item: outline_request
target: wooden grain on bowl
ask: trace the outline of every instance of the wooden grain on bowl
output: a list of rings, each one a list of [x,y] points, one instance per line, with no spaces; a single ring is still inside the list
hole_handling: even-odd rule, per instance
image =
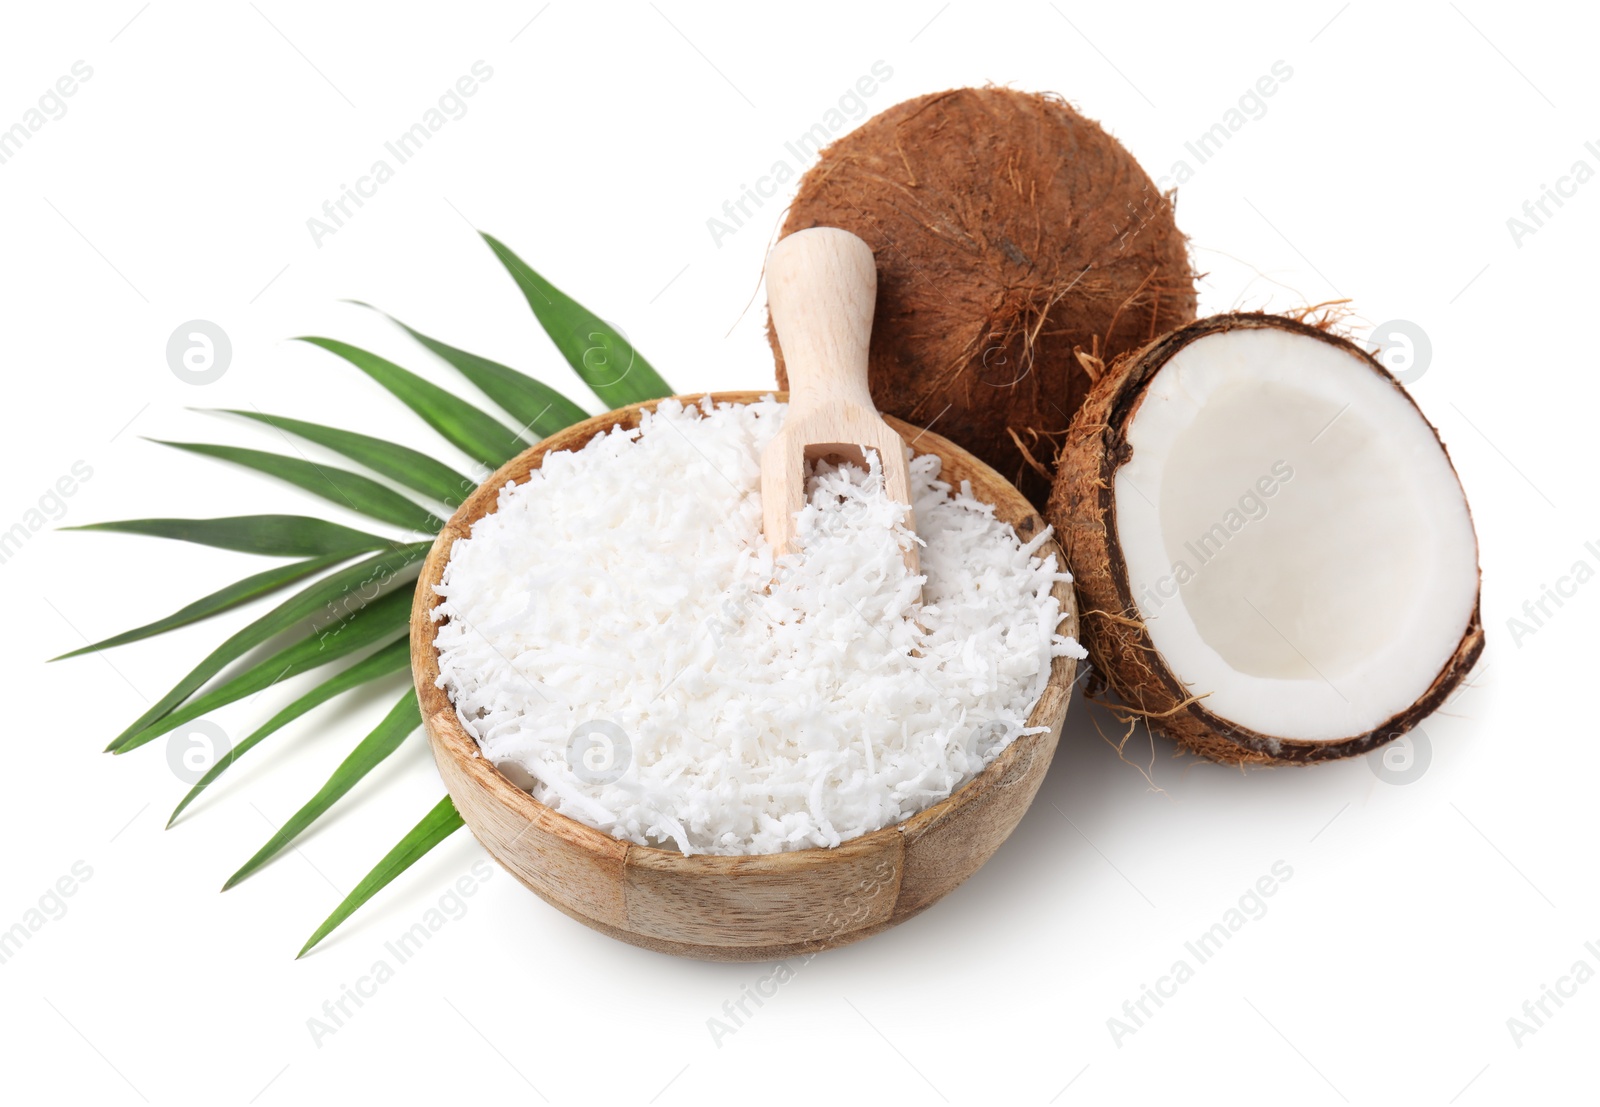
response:
[[[1012,832],[1033,800],[1054,753],[1076,668],[1073,658],[1054,658],[1045,691],[1027,721],[1047,731],[1018,738],[964,788],[911,818],[828,849],[814,848],[761,856],[691,855],[624,842],[550,809],[505,778],[479,751],[440,684],[433,612],[453,543],[494,508],[506,482],[523,482],[548,452],[575,449],[616,426],[633,427],[659,400],[620,409],[574,424],[508,462],[466,499],[436,540],[419,577],[411,627],[412,667],[429,741],[447,789],[468,827],[502,867],[552,905],[598,931],[652,950],[717,961],[765,961],[831,948],[869,936],[905,920],[942,898],[979,868]],[[889,419],[914,450],[942,458],[942,480],[963,481],[1027,542],[1045,526],[1030,503],[991,468],[940,435]],[[1066,616],[1060,631],[1077,634],[1073,586],[1058,582],[1053,592]],[[768,392],[712,393],[717,402],[751,403]],[[1053,539],[1039,549],[1065,563]],[[685,405],[702,397],[682,396]]]

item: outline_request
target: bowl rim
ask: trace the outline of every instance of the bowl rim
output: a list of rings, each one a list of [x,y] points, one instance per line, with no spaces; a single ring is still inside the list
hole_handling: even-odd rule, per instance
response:
[[[411,668],[425,729],[436,759],[448,757],[510,814],[589,853],[614,856],[622,848],[629,862],[693,873],[726,874],[749,870],[774,872],[826,863],[828,858],[887,843],[893,835],[921,834],[1005,780],[1022,752],[1054,741],[1074,679],[1077,660],[1066,656],[1053,657],[1044,689],[1027,720],[1027,726],[1048,726],[1048,731],[1018,736],[974,778],[937,803],[885,827],[846,840],[837,847],[813,847],[768,854],[688,854],[618,838],[549,807],[512,782],[487,759],[461,723],[440,678],[433,612],[441,600],[433,588],[441,579],[456,539],[469,536],[474,522],[495,510],[501,489],[509,482],[524,480],[548,453],[582,447],[592,438],[617,426],[637,427],[641,414],[670,399],[689,407],[703,402],[747,404],[769,397],[786,402],[786,390],[764,389],[679,394],[628,405],[567,426],[505,462],[460,504],[434,540],[417,579],[409,631]],[[1047,527],[1040,512],[1003,476],[959,445],[933,431],[884,415],[907,443],[967,472],[956,481],[982,479],[997,516],[1016,528],[1032,519],[1032,537]],[[1057,632],[1076,637],[1078,616],[1074,584],[1057,580],[1052,589],[1063,616]],[[1065,556],[1054,533],[1041,544],[1034,556],[1055,555],[1058,571],[1068,570]],[[488,772],[471,772],[474,761]]]

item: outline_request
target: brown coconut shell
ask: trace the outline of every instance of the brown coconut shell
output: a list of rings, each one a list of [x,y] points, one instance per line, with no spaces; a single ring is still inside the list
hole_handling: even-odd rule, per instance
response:
[[[1478,602],[1457,647],[1419,700],[1371,731],[1330,742],[1294,741],[1236,725],[1206,709],[1203,689],[1187,687],[1172,673],[1153,643],[1136,607],[1118,535],[1113,476],[1133,455],[1125,434],[1154,376],[1180,349],[1205,336],[1237,329],[1279,328],[1329,343],[1359,358],[1416,406],[1399,382],[1368,352],[1345,338],[1291,318],[1259,313],[1230,313],[1202,319],[1162,336],[1105,371],[1075,416],[1058,460],[1058,472],[1046,512],[1074,574],[1080,609],[1080,637],[1094,667],[1091,695],[1110,689],[1128,710],[1197,754],[1225,763],[1303,764],[1362,755],[1408,732],[1449,698],[1482,655],[1484,635]]]
[[[932,425],[1000,471],[1040,506],[1050,492],[1048,471],[1068,422],[1093,383],[1073,350],[1113,357],[1193,318],[1196,300],[1186,241],[1174,225],[1172,196],[1162,195],[1126,148],[1058,97],[991,87],[958,89],[920,97],[889,108],[830,145],[803,177],[781,233],[819,226],[843,227],[864,239],[877,255],[878,289],[870,352],[871,392],[879,409],[922,427]],[[782,356],[768,317],[780,389],[789,387]]]

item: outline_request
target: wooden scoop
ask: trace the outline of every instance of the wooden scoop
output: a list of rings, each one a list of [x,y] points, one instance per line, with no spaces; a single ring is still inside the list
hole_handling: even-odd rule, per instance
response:
[[[769,255],[765,276],[772,321],[782,350],[789,381],[789,409],[781,429],[765,449],[760,463],[765,536],[779,553],[792,552],[796,512],[805,506],[805,460],[845,461],[867,469],[866,450],[874,450],[880,459],[888,496],[911,505],[908,465],[901,436],[878,414],[868,389],[868,348],[876,294],[876,268],[871,248],[856,235],[840,229],[820,227],[795,232],[780,240]],[[917,545],[904,550],[905,565],[914,576],[920,572]],[[909,512],[904,523],[914,532],[915,520]]]

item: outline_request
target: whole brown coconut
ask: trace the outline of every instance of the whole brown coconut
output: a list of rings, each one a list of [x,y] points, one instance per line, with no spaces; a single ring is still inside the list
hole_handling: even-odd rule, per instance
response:
[[[1162,196],[1126,148],[1056,96],[993,88],[968,88],[927,95],[892,107],[830,145],[802,179],[782,234],[818,226],[841,227],[862,237],[877,255],[878,290],[870,353],[871,392],[879,409],[921,426],[933,425],[1017,483],[1036,504],[1043,505],[1060,436],[1092,383],[1073,350],[1113,357],[1195,317],[1195,295],[1185,240],[1174,224],[1171,196]],[[780,388],[788,388],[783,359],[768,319]]]
[[[1081,639],[1093,663],[1092,696],[1109,687],[1127,711],[1200,755],[1225,763],[1304,764],[1364,754],[1407,732],[1451,697],[1483,651],[1476,541],[1464,495],[1436,431],[1397,381],[1364,348],[1297,319],[1258,313],[1232,313],[1203,319],[1162,336],[1103,371],[1069,428],[1047,512],[1071,567],[1079,597]],[[1199,629],[1181,664],[1174,645],[1208,613],[1191,588],[1227,584],[1209,618],[1252,634],[1303,673],[1270,689],[1259,654],[1239,666],[1247,693],[1220,705],[1223,668],[1187,683],[1178,673],[1204,668],[1193,657],[1229,653],[1228,635]],[[1449,589],[1448,614],[1385,609],[1380,579],[1416,545],[1417,532],[1429,538],[1400,594]],[[1397,655],[1410,669],[1409,683],[1387,701],[1378,698],[1360,726],[1309,733],[1381,682]],[[1309,724],[1299,736],[1239,722],[1284,688],[1289,709]],[[1319,652],[1318,629],[1339,633],[1366,620],[1365,631],[1347,643],[1349,677]],[[1392,476],[1345,483],[1348,472],[1392,447]],[[1233,464],[1221,480],[1225,512],[1215,502],[1183,517],[1207,479]],[[1208,406],[1230,411],[1218,432],[1193,448]],[[1135,426],[1172,426],[1177,448],[1166,454]],[[1139,516],[1161,518],[1160,548],[1150,557],[1151,532],[1132,525]],[[1264,597],[1275,581],[1301,592],[1275,608]],[[1436,513],[1446,524],[1408,532],[1409,521]],[[1301,385],[1323,402],[1298,405],[1292,390]],[[1427,649],[1415,649],[1418,624],[1430,628]],[[1257,382],[1236,367],[1253,361],[1262,367]],[[1340,375],[1349,384],[1343,396],[1328,383]],[[1254,485],[1239,474],[1270,473]],[[1209,392],[1208,372],[1226,386]],[[1188,525],[1164,526],[1176,515]]]

